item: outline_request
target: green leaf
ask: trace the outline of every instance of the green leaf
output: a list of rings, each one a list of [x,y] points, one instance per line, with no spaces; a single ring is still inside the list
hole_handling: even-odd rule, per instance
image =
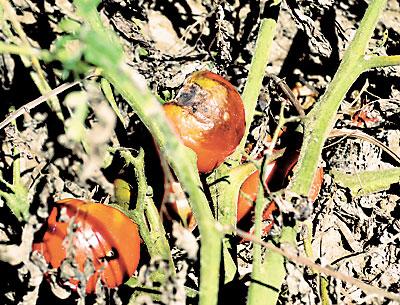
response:
[[[256,169],[255,164],[248,162],[250,163],[243,164],[236,167],[223,173],[219,173],[217,178],[218,182],[213,182],[207,181],[211,184],[210,189],[213,198],[213,202],[217,202],[218,208],[218,219],[221,224],[236,226],[236,222],[237,204],[240,188],[243,183]]]
[[[77,74],[86,73],[89,68],[89,66],[82,61],[83,51],[83,46],[80,40],[79,40],[73,35],[65,35],[60,37],[54,42],[55,48],[54,53],[54,57],[61,62],[64,68],[67,72],[72,71]]]
[[[127,127],[128,123],[127,121],[126,123],[115,100],[111,86],[109,82],[104,78],[102,78],[101,81],[101,87],[104,94],[107,100],[111,106],[114,112],[117,116],[125,128]]]
[[[29,217],[29,210],[28,193],[26,189],[22,184],[18,183],[16,185],[12,185],[6,182],[3,178],[0,171],[0,181],[8,187],[12,191],[9,193],[0,190],[0,197],[4,198],[7,205],[19,221],[27,220]]]
[[[136,51],[139,56],[148,56],[149,54],[149,52],[145,49],[139,46],[138,46],[135,51]]]
[[[223,238],[222,242],[223,252],[224,272],[224,282],[225,284],[231,282],[234,278],[236,274],[237,270],[236,264],[235,263],[229,251],[231,247],[230,243],[228,238]]]
[[[98,5],[100,4],[101,0],[77,0],[73,2],[77,5],[79,12],[80,10],[80,14],[89,14],[94,10],[96,10]]]
[[[218,219],[221,224],[236,227],[237,204],[240,188],[243,183],[256,169],[255,165],[252,163],[245,163],[247,164],[240,165],[232,169],[228,169],[223,166],[217,171],[214,177],[210,177],[208,181],[213,200],[218,207]],[[228,237],[224,237],[222,241],[223,245],[224,278],[224,283],[227,283],[233,280],[236,274],[237,268],[235,263],[229,251],[231,247]],[[216,179],[213,182],[210,178]]]
[[[96,66],[104,68],[115,69],[115,66],[120,64],[123,56],[123,51],[121,45],[117,42],[117,38],[112,36],[108,31],[98,31],[90,30],[83,34],[82,40],[85,42],[85,47],[84,51],[85,59],[90,63]]]

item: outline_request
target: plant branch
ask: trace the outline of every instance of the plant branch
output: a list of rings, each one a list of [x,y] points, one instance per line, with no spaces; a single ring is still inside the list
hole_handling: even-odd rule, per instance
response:
[[[294,175],[289,188],[299,195],[307,196],[308,192],[311,187],[314,174],[318,166],[320,155],[326,140],[336,121],[336,113],[341,102],[352,85],[358,77],[364,70],[364,56],[370,38],[381,14],[386,5],[386,0],[373,0],[370,4],[362,20],[354,38],[345,53],[342,61],[332,81],[318,103],[306,117],[303,143],[298,163],[294,171]]]
[[[74,3],[77,8],[77,12],[87,23],[90,27],[81,35],[85,48],[85,57],[90,63],[103,69],[103,74],[122,96],[137,114],[149,130],[187,193],[196,219],[198,224],[202,240],[202,244],[200,252],[200,297],[199,304],[217,304],[219,282],[219,273],[221,257],[221,234],[217,231],[214,220],[199,178],[194,153],[180,142],[168,122],[162,107],[150,91],[145,82],[137,72],[124,63],[123,50],[115,34],[105,29],[99,17],[97,10],[98,1],[88,0],[75,0]]]
[[[13,44],[2,42],[0,42],[0,53],[14,54],[16,55],[32,57],[36,57],[45,60],[49,60],[50,58],[50,53],[47,52],[39,49],[33,48],[29,46],[21,46]]]
[[[134,166],[134,170],[138,187],[138,193],[136,207],[133,213],[134,220],[138,225],[140,234],[144,241],[148,249],[150,256],[154,259],[160,257],[168,262],[170,267],[171,273],[175,274],[174,264],[165,231],[159,214],[149,190],[145,173],[144,150],[140,149],[139,154],[134,158],[129,150],[119,150],[120,154],[124,159],[126,165],[131,164]]]
[[[246,132],[238,149],[242,151],[245,145],[247,136],[249,132],[250,126],[253,119],[263,80],[265,75],[274,36],[281,2],[275,3],[272,1],[267,1],[264,10],[264,15],[268,14],[261,21],[253,57],[251,63],[247,81],[242,96],[245,108],[246,120]]]
[[[267,1],[262,15],[257,39],[247,81],[242,96],[245,109],[246,121],[246,129],[243,137],[234,154],[232,154],[228,161],[229,165],[221,165],[207,180],[210,185],[215,185],[210,188],[214,204],[218,207],[217,212],[218,220],[225,224],[230,224],[236,221],[237,200],[238,192],[241,184],[250,173],[249,171],[236,170],[235,167],[239,165],[254,114],[265,73],[273,40],[280,8],[280,1]],[[224,238],[224,260],[225,282],[230,281],[234,272],[237,272],[232,267],[232,259],[227,250],[229,246],[229,240]],[[214,184],[215,181],[221,181],[221,183]]]
[[[374,68],[379,68],[397,65],[400,65],[400,55],[383,56],[373,55],[371,56],[369,55],[364,56],[363,67],[364,70],[368,70]]]
[[[248,293],[248,299],[247,304],[250,305],[256,304],[260,304],[260,296],[264,294],[269,290],[268,285],[259,285],[258,282],[262,282],[264,277],[264,271],[262,268],[262,249],[260,244],[257,243],[253,245],[253,257],[251,279],[255,282],[250,285]],[[258,239],[261,239],[262,227],[262,215],[264,210],[265,204],[263,186],[260,180],[259,184],[257,197],[256,201],[255,212],[254,236]]]
[[[71,83],[65,83],[61,85],[47,93],[24,105],[14,111],[3,120],[0,124],[0,130],[2,129],[12,122],[25,113],[29,113],[33,109],[42,103],[59,94],[81,83],[83,80],[78,80]],[[84,79],[88,79],[98,74],[94,72],[90,74]]]
[[[290,250],[285,248],[285,244],[283,242],[280,248],[270,243],[265,242],[259,238],[242,230],[229,227],[226,231],[230,231],[234,230],[236,234],[242,237],[253,242],[261,245],[267,249],[276,253],[284,257],[297,264],[310,267],[311,269],[323,274],[334,277],[342,281],[346,282],[355,286],[361,289],[369,295],[373,294],[382,297],[399,302],[400,300],[400,295],[386,291],[378,287],[366,284],[359,280],[345,274],[336,271],[330,268],[329,266],[325,267],[315,263],[311,260],[305,257],[299,256],[294,252]]]

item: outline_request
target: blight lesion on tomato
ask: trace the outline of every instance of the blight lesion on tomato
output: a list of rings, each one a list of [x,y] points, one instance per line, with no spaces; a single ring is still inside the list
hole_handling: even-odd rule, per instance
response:
[[[236,148],[239,144],[245,132],[245,119],[244,106],[240,96],[232,84],[220,76],[209,71],[201,71],[195,73],[187,79],[185,83],[177,95],[176,99],[163,105],[166,114],[173,127],[185,145],[193,150],[196,154],[198,159],[197,163],[199,172],[204,173],[208,173],[220,165]]]

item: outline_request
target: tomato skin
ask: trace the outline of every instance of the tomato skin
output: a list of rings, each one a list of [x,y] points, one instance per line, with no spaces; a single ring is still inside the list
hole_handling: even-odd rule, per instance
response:
[[[237,221],[239,228],[241,225],[241,220],[251,213],[254,208],[255,201],[256,201],[259,188],[260,178],[260,174],[258,170],[256,170],[244,181],[240,189],[238,198],[237,207]],[[270,220],[269,224],[262,229],[262,234],[267,235],[271,229],[273,225],[273,218],[272,213],[278,209],[274,201],[271,201],[266,208],[263,213],[263,220]],[[267,184],[274,175],[277,167],[277,162],[274,161],[269,164],[266,167],[264,175],[265,177],[265,183]]]
[[[314,175],[312,185],[309,191],[308,195],[308,199],[312,202],[314,202],[317,198],[319,194],[321,187],[322,187],[324,172],[322,167],[318,167],[317,170]]]
[[[42,253],[48,263],[54,268],[59,268],[67,255],[68,237],[72,236],[72,242],[74,258],[79,270],[83,272],[86,261],[91,258],[95,271],[86,282],[86,294],[95,292],[96,283],[99,277],[107,287],[113,288],[121,284],[134,273],[138,265],[140,254],[140,239],[137,225],[121,212],[115,208],[102,204],[75,199],[65,199],[57,202],[51,212],[47,222],[47,229],[41,241],[33,244],[33,249]],[[69,218],[70,224],[59,220],[62,208],[65,208],[66,214]],[[70,279],[68,286],[77,286],[80,281],[76,279]],[[74,228],[74,232],[68,235],[68,227]]]
[[[245,132],[245,117],[244,106],[240,96],[232,84],[220,76],[209,71],[200,71],[194,73],[186,80],[184,85],[180,90],[175,100],[163,105],[167,117],[171,123],[174,130],[180,137],[185,145],[193,150],[197,156],[197,163],[199,172],[204,173],[208,173],[220,165],[236,148],[240,142]]]
[[[256,170],[244,181],[240,189],[237,206],[237,222],[240,227],[240,221],[246,217],[254,208],[254,204],[257,198],[260,179],[258,170]],[[268,187],[272,183],[282,184],[288,174],[297,162],[299,154],[295,153],[288,158],[287,157],[283,164],[278,161],[271,162],[265,169],[265,183]],[[308,195],[308,200],[314,202],[317,198],[323,182],[323,168],[319,167],[315,173],[314,176],[311,188]],[[264,227],[262,231],[263,235],[267,235],[272,228],[273,224],[273,220],[272,213],[278,209],[275,202],[271,201],[263,213],[263,220],[268,220],[270,221],[268,225]]]
[[[253,205],[257,197],[258,189],[260,180],[259,177],[259,171],[255,171],[244,181],[240,189],[237,205],[237,222],[238,222],[253,209],[254,205]]]
[[[251,175],[246,178],[241,187],[239,193],[237,207],[237,221],[240,222],[243,218],[245,216],[254,208],[254,203],[257,197],[260,179],[258,169],[251,174]],[[265,172],[266,182],[268,182],[270,178],[273,173],[276,166],[276,162],[272,162],[266,166]]]

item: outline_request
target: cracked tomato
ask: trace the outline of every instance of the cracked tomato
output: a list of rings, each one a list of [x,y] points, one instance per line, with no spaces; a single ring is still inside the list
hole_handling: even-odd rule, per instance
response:
[[[113,288],[121,284],[133,274],[137,267],[140,255],[140,239],[137,225],[120,211],[110,206],[77,199],[65,199],[57,202],[53,208],[48,219],[45,233],[39,241],[33,244],[33,249],[41,252],[52,268],[66,268],[65,262],[72,262],[76,267],[71,278],[65,280],[63,284],[76,290],[82,278],[86,278],[86,293],[93,293],[99,278],[106,287]]]

